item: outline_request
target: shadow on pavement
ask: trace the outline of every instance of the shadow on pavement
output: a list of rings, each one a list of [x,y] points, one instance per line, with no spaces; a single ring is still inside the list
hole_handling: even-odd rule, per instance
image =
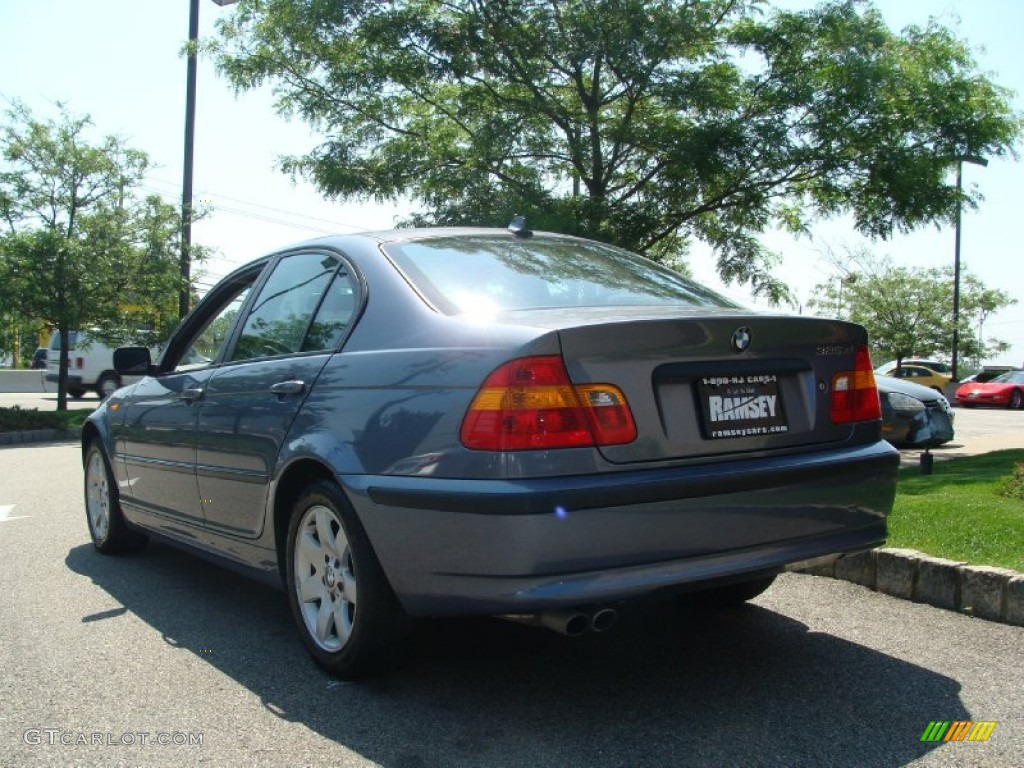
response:
[[[935,748],[919,741],[924,727],[935,717],[970,720],[954,680],[830,635],[812,632],[799,622],[755,605],[705,614],[654,600],[626,610],[611,633],[568,639],[547,631],[490,620],[450,620],[424,623],[417,637],[417,653],[390,677],[353,685],[330,679],[313,664],[296,636],[284,594],[162,545],[152,545],[138,557],[107,558],[85,544],[69,551],[67,567],[91,580],[174,645],[194,651],[214,647],[219,651],[200,658],[260,697],[265,707],[280,718],[302,724],[386,768],[446,765],[688,766],[821,766],[826,765],[895,766],[910,763]],[[105,617],[83,616],[85,623]]]

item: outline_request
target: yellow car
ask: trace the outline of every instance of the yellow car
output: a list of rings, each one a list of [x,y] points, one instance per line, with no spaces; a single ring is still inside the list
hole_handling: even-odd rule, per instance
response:
[[[945,388],[951,381],[950,375],[919,364],[904,362],[898,371],[896,363],[890,363],[877,369],[874,373],[903,379],[933,389],[941,393],[945,393]]]

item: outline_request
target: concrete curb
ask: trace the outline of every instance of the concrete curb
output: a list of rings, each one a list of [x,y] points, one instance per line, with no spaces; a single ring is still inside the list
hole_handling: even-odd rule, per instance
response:
[[[891,596],[923,603],[1010,625],[1024,626],[1024,574],[1009,569],[969,565],[962,562],[933,557],[915,550],[892,548],[881,548],[842,556],[835,561],[804,567],[798,565],[788,570],[849,581]]]
[[[15,446],[38,443],[57,442],[74,442],[81,439],[81,427],[75,427],[66,429],[50,429],[17,431],[0,433],[0,447]]]

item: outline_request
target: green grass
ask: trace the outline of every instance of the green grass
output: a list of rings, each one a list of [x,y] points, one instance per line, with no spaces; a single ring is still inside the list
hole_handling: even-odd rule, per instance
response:
[[[901,470],[894,509],[889,519],[889,546],[911,548],[932,555],[980,565],[1001,566],[1024,572],[1024,500],[999,494],[1014,475],[1016,465],[1024,461],[1024,450],[1009,450],[935,462],[933,475],[921,475],[916,467]]]
[[[78,409],[61,412],[49,411],[40,411],[36,409],[25,409],[15,406],[8,408],[0,408],[0,433],[5,432],[28,430],[69,428],[80,427],[91,413],[90,409]]]

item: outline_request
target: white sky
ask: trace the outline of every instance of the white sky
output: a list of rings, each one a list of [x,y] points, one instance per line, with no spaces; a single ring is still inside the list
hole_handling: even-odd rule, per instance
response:
[[[117,133],[150,155],[156,166],[146,186],[172,202],[180,201],[186,65],[179,52],[188,34],[188,0],[0,0],[0,104],[16,99],[27,103],[39,117],[55,117],[55,102],[64,101],[75,115],[90,114],[95,122],[95,137]],[[238,265],[280,246],[323,234],[389,227],[409,211],[375,204],[340,204],[326,201],[307,183],[294,184],[274,168],[279,155],[305,153],[319,142],[301,121],[288,122],[274,114],[269,89],[236,96],[215,73],[211,59],[199,56],[194,195],[212,208],[212,216],[194,226],[193,241],[215,248],[217,255],[207,266],[207,285]],[[962,265],[989,286],[1003,288],[1022,303],[987,318],[983,332],[1014,344],[1010,352],[988,362],[1024,365],[1024,269],[1022,265],[1024,162],[993,159],[987,168],[964,165],[964,184],[977,187],[985,197],[979,211],[963,215],[961,252]],[[1015,91],[1014,108],[1024,113],[1024,58],[1020,50],[1024,16],[1022,0],[881,0],[876,2],[893,28],[926,21],[931,14],[973,45],[980,68],[998,83]],[[820,254],[826,245],[838,251],[863,243],[844,221],[816,225],[812,241],[771,234],[764,242],[785,256],[779,273],[793,288],[801,304],[834,271]],[[877,254],[888,254],[899,264],[924,267],[952,264],[954,244],[953,228],[929,229],[872,245]],[[742,289],[722,286],[715,277],[712,260],[705,250],[695,249],[690,263],[696,277],[745,304],[754,304]],[[212,36],[214,19],[233,10],[202,0],[200,14],[200,37]],[[787,7],[808,7],[806,0],[783,0]]]

